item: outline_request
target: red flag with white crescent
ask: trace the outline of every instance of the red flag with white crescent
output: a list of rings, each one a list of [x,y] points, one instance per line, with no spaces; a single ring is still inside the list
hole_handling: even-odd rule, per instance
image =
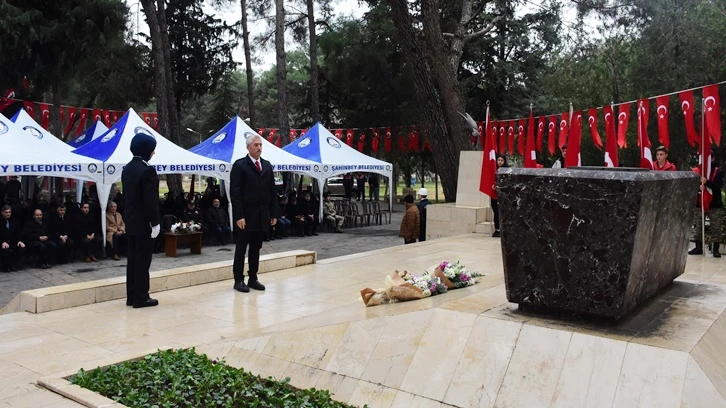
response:
[[[653,168],[653,164],[651,148],[651,144],[647,132],[648,112],[647,99],[641,99],[638,103],[637,111],[638,115],[638,144],[640,147],[640,167],[652,170]]]
[[[656,103],[657,107],[656,111],[658,119],[658,129],[659,139],[662,144],[668,149],[670,143],[669,134],[668,124],[669,104],[669,95],[659,96],[661,97],[656,98]]]
[[[712,174],[711,161],[712,163],[711,152],[711,144],[708,138],[702,133],[702,138],[698,138],[697,141],[699,145],[699,166],[694,169],[698,174],[703,176],[705,174],[707,179],[713,181],[716,173]],[[702,197],[702,202],[700,199],[698,204],[703,205],[704,210],[708,210],[713,197],[713,192],[711,188],[707,187],[703,191],[699,193],[699,198]],[[700,143],[703,139],[706,143]]]
[[[34,105],[32,101],[24,101],[23,104],[24,104],[24,108],[29,115],[35,120],[34,113]]]
[[[495,120],[494,122],[490,120],[489,123],[489,128],[487,129],[487,133],[492,133],[493,140],[495,151],[499,152],[500,147],[497,142],[498,128],[498,124]],[[486,138],[485,141],[486,143]]]
[[[14,89],[9,89],[3,96],[0,100],[0,112],[7,108],[14,103],[15,92]]]
[[[550,156],[554,156],[555,152],[556,144],[557,117],[554,115],[549,117],[548,132],[548,149]]]
[[[289,137],[290,143],[292,143],[296,140],[297,136],[297,130],[295,129],[290,129],[289,133]]]
[[[514,120],[510,120],[507,125],[508,141],[508,145],[509,155],[512,156],[514,155],[514,147],[515,129],[516,123]]]
[[[492,131],[488,130],[484,141],[483,150],[483,158],[479,190],[493,199],[497,199],[496,180],[497,162],[496,151],[496,130]],[[490,130],[489,119],[489,107],[487,107],[486,119],[484,127]],[[496,129],[493,125],[491,129]]]
[[[48,104],[42,103],[38,105],[41,113],[41,125],[45,130],[49,130],[50,110],[50,105]]]
[[[268,142],[273,143],[274,141],[274,137],[276,133],[276,129],[267,129],[269,130],[268,134],[267,139]]]
[[[372,128],[373,137],[372,142],[372,150],[374,154],[378,154],[380,145],[380,137],[379,133],[378,128]]]
[[[418,152],[419,148],[419,136],[415,126],[412,126],[412,128],[409,134],[408,139],[408,150]]]
[[[348,129],[346,133],[346,144],[351,147],[352,147],[353,143],[353,135],[354,131],[352,129]]]
[[[148,113],[146,112],[142,112],[142,118],[145,123],[150,126],[151,125],[151,121]]]
[[[61,128],[62,130],[64,125],[65,119],[65,108],[64,106],[60,106],[59,110],[60,118]],[[62,134],[61,137],[63,136]]]
[[[275,146],[277,146],[279,148],[283,147],[282,146],[281,135],[279,134],[277,134],[277,137],[275,141]]]
[[[94,108],[92,112],[92,123],[103,120],[102,119],[102,114],[100,109],[96,108]]]
[[[569,136],[569,132],[570,116],[569,111],[561,114],[559,125],[559,130],[558,147],[561,149],[566,143],[567,145],[567,140]]]
[[[153,124],[154,129],[157,131],[159,130],[158,114],[155,112],[151,114],[151,117]]]
[[[365,145],[366,136],[364,131],[361,131],[359,135],[357,147],[359,152],[363,152]]]
[[[483,122],[478,122],[478,130],[480,137],[479,137],[482,148],[483,150],[486,139],[485,128],[485,123]],[[472,144],[476,146],[477,142],[475,136]]]
[[[615,128],[615,120],[612,106],[607,106],[603,107],[604,114],[606,138],[606,148],[604,165],[607,167],[619,167],[618,151],[617,136]]]
[[[112,123],[114,123],[118,122],[119,119],[122,113],[123,112],[116,111],[112,111]]]
[[[716,145],[719,146],[721,137],[720,103],[719,88],[717,83],[703,88],[703,96],[706,127],[711,138]]]
[[[695,145],[698,141],[698,134],[696,130],[694,121],[695,109],[693,90],[679,92],[679,99],[681,103],[681,109],[683,113],[686,127],[687,139],[690,145],[695,147]]]
[[[517,126],[517,149],[519,154],[524,157],[525,155],[525,119],[520,119]]]
[[[303,138],[303,137],[307,132],[310,129],[302,129],[299,134],[298,139]]]
[[[618,131],[617,136],[618,146],[621,148],[627,148],[627,131],[630,115],[630,103],[624,103],[619,105],[618,112]]]
[[[335,129],[334,132],[334,136],[340,140],[342,140],[342,129]]]
[[[74,123],[75,119],[77,115],[77,108],[75,107],[67,107],[68,117],[68,122],[66,127],[64,131],[64,135],[68,135],[70,132]]]
[[[588,112],[588,122],[592,138],[594,144],[598,149],[602,149],[604,146],[598,131],[597,126],[597,108],[591,108]]]
[[[392,145],[392,136],[391,129],[392,128],[388,127],[385,130],[385,139],[384,143],[385,151],[390,154],[392,148],[391,143]]]
[[[81,108],[80,113],[80,117],[78,127],[77,127],[75,132],[75,136],[80,136],[83,132],[85,129],[86,123],[89,113],[89,109],[85,108]]]
[[[569,132],[567,144],[567,154],[565,160],[565,167],[576,167],[581,166],[581,152],[582,122],[583,115],[581,111],[577,111],[572,114],[571,122],[569,128]]]
[[[399,134],[397,137],[398,147],[400,152],[405,152],[406,150],[407,145],[406,143],[407,141],[405,137]]]
[[[109,110],[107,109],[103,111],[103,121],[106,126],[107,127],[111,127],[111,115]]]
[[[499,145],[500,151],[498,151],[502,154],[506,154],[506,145],[507,147],[506,138],[506,122],[500,120],[499,125]]]
[[[536,145],[536,150],[541,153],[542,151],[543,140],[544,136],[545,124],[545,117],[543,116],[539,116],[541,117],[537,118],[538,122],[537,129],[537,133],[535,145]]]
[[[257,135],[263,136],[266,129],[264,128],[258,128],[257,133],[259,134]]]
[[[536,156],[535,139],[535,135],[534,131],[535,125],[532,109],[530,107],[530,113],[528,123],[526,142],[526,148],[524,160],[524,168],[537,168]]]

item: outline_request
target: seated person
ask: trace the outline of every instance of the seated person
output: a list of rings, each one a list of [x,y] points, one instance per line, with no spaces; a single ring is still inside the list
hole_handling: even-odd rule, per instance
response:
[[[33,219],[26,222],[23,229],[23,236],[24,240],[27,244],[28,250],[34,253],[38,256],[39,267],[45,269],[51,268],[51,263],[54,258],[57,247],[55,243],[50,239],[50,235],[47,224],[43,219],[43,212],[39,209],[35,209],[33,213]]]
[[[341,229],[345,219],[343,216],[337,215],[333,201],[330,200],[331,193],[327,190],[323,195],[323,215],[325,220],[331,222],[335,227],[335,232],[340,233],[344,232]]]
[[[182,213],[180,220],[183,222],[193,222],[197,224],[202,224],[202,218],[201,214],[194,201],[188,201],[185,208]]]
[[[279,199],[280,216],[275,227],[275,234],[276,238],[282,238],[287,237],[292,226],[291,221],[287,217],[287,206],[288,200],[287,196],[283,195]]]
[[[304,236],[304,225],[305,223],[303,215],[299,214],[297,204],[297,199],[294,192],[291,192],[288,196],[288,202],[285,209],[286,217],[291,221],[293,234],[299,236]]]
[[[71,224],[66,215],[66,208],[65,204],[61,203],[56,207],[56,212],[48,218],[48,226],[51,239],[57,246],[57,260],[59,264],[65,263],[69,261],[68,257],[72,254],[74,247],[74,240],[70,237],[71,233]]]
[[[25,245],[21,240],[21,227],[18,221],[12,218],[12,209],[8,204],[2,207],[0,222],[0,270],[6,272],[17,271],[17,264],[21,257],[25,249]]]
[[[85,262],[96,262],[98,261],[93,254],[94,250],[102,248],[102,240],[98,233],[96,221],[90,213],[90,205],[87,201],[81,204],[81,212],[76,217],[73,224],[74,226],[73,238],[79,248],[83,250]]]
[[[305,191],[303,195],[303,199],[298,202],[298,214],[303,217],[305,224],[304,223],[305,228],[304,232],[306,236],[311,236],[309,235],[317,236],[316,230],[317,228],[317,207],[315,201],[313,201],[310,191]]]
[[[126,248],[127,238],[125,231],[125,224],[122,216],[118,211],[117,203],[111,202],[107,211],[106,218],[106,223],[107,227],[106,238],[107,242],[111,244],[113,251],[112,259],[116,260],[120,259],[119,254],[123,248]]]
[[[209,231],[214,231],[218,241],[221,245],[226,245],[226,241],[231,231],[227,210],[221,207],[220,199],[214,198],[212,202],[212,206],[206,211],[206,225]]]

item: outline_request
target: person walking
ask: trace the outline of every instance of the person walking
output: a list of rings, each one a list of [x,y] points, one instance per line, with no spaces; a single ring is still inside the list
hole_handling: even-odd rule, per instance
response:
[[[250,288],[261,291],[265,291],[265,286],[259,282],[258,276],[260,250],[264,238],[268,231],[270,226],[275,226],[279,215],[277,194],[272,166],[270,162],[261,158],[262,150],[262,138],[258,135],[251,135],[246,140],[248,155],[235,161],[231,169],[230,192],[233,214],[235,222],[236,242],[233,271],[235,281],[233,289],[240,292],[249,292]],[[245,254],[249,245],[248,264],[248,283],[244,283],[244,274]]]
[[[159,181],[155,168],[148,163],[155,153],[156,141],[153,136],[143,133],[138,133],[133,138],[130,145],[130,149],[134,157],[124,168],[122,174],[127,241],[127,298],[126,305],[135,308],[149,307],[158,305],[158,300],[149,297],[149,269],[152,258],[154,246],[154,239],[160,234],[159,187]]]
[[[417,194],[419,198],[419,203],[416,205],[419,211],[420,227],[419,238],[419,242],[423,242],[426,241],[426,229],[427,211],[426,207],[431,203],[427,198],[427,188],[420,188]]]
[[[403,199],[406,206],[406,210],[402,219],[399,236],[404,238],[404,244],[408,244],[415,243],[417,238],[419,237],[420,226],[419,211],[414,202],[413,196],[409,194]]]

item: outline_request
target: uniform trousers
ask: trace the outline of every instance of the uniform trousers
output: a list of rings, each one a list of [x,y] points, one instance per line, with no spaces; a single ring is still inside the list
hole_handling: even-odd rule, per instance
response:
[[[126,273],[127,302],[132,303],[142,303],[149,299],[149,270],[153,255],[154,243],[150,234],[132,235],[127,235],[127,259],[127,275]]]

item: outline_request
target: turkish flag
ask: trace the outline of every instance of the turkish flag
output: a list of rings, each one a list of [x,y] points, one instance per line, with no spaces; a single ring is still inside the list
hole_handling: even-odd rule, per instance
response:
[[[398,147],[400,152],[405,152],[406,150],[407,145],[406,144],[406,140],[403,136],[399,134],[397,137]]]
[[[276,147],[281,148],[282,146],[281,135],[279,134],[277,134],[277,137],[275,143]]]
[[[299,135],[298,138],[303,138],[303,137],[307,132],[310,129],[305,129],[301,130]]]
[[[361,132],[359,136],[358,143],[358,150],[359,152],[363,152],[365,145],[366,136],[364,132]]]
[[[668,122],[669,106],[669,95],[657,97],[656,102],[657,107],[656,111],[658,118],[658,129],[659,139],[662,144],[668,149],[670,141],[669,138]]]
[[[582,126],[582,119],[583,115],[581,111],[578,111],[573,113],[569,130],[569,135],[567,143],[567,154],[565,160],[565,167],[576,167],[581,166],[581,148]]]
[[[548,151],[552,157],[555,153],[556,143],[556,139],[557,117],[553,115],[549,117],[548,132]]]
[[[637,108],[642,111],[642,116],[641,120],[643,123],[642,129],[640,129],[643,133],[645,138],[649,140],[649,136],[647,131],[647,127],[649,123],[649,100],[646,98],[638,100]],[[641,139],[642,138],[638,137],[638,146],[641,146]],[[648,145],[650,146],[650,142]]]
[[[295,129],[290,129],[289,134],[289,143],[292,143],[297,137],[297,130]]]
[[[50,106],[49,104],[41,103],[39,106],[41,114],[41,126],[46,130],[48,130],[49,126],[50,112]]]
[[[83,132],[85,129],[85,125],[88,117],[89,111],[89,109],[85,108],[81,108],[80,113],[80,117],[78,127],[77,127],[75,132],[75,136],[80,136]]]
[[[258,128],[257,133],[261,136],[263,136],[265,131],[265,128]]]
[[[14,103],[15,91],[11,88],[4,94],[2,98],[0,98],[0,113]]]
[[[150,126],[151,124],[151,120],[149,114],[146,112],[142,112],[142,116],[143,120],[146,124]]]
[[[681,108],[684,116],[688,141],[690,145],[695,147],[698,137],[694,122],[695,108],[694,98],[692,89],[678,93],[681,104]]]
[[[59,108],[60,118],[61,128],[63,128],[65,119],[65,108],[66,107],[62,106]],[[62,134],[61,137],[63,136]]]
[[[380,136],[377,128],[372,128],[373,137],[372,142],[372,150],[374,154],[378,154],[379,150],[380,138]]]
[[[65,135],[69,134],[71,130],[75,120],[77,113],[77,108],[73,107],[69,107],[67,108],[68,116],[68,123],[65,129],[64,134]]]
[[[591,108],[588,112],[588,121],[591,134],[594,145],[599,149],[601,149],[604,147],[600,136],[597,127],[597,108]]]
[[[537,131],[536,144],[535,142],[536,148],[536,150],[541,153],[542,151],[543,140],[545,127],[545,117],[541,115],[538,119]]]
[[[414,151],[418,152],[419,148],[419,135],[414,126],[409,134],[408,143],[408,150]]]
[[[158,114],[155,112],[151,114],[151,117],[153,124],[154,129],[157,131],[159,130]]]
[[[513,120],[508,122],[507,128],[508,136],[508,145],[509,155],[512,156],[514,155],[514,146],[515,130],[516,122]]]
[[[100,109],[96,108],[94,108],[92,114],[92,123],[94,123],[102,120],[102,114]]]
[[[495,129],[495,127],[489,125],[489,108],[487,108],[486,122],[485,126],[488,130],[484,141],[483,150],[482,172],[480,178],[480,185],[479,190],[493,199],[497,199],[496,180],[497,162],[496,151],[496,130],[492,131],[488,129]]]
[[[494,143],[495,150],[499,153],[501,146],[499,146],[497,142],[498,128],[498,123],[496,122],[491,122],[490,120],[488,128],[486,133],[493,133]],[[486,143],[486,139],[485,137],[485,141]]]
[[[334,132],[334,136],[339,139],[342,139],[342,129],[335,129]]]
[[[35,120],[34,113],[34,106],[33,102],[29,101],[24,101],[23,104],[24,104],[24,108],[29,115]]]
[[[535,123],[532,111],[530,107],[530,114],[528,122],[527,134],[526,145],[526,150],[524,158],[524,168],[536,168],[536,164],[535,133],[534,134]]]
[[[391,143],[392,145],[392,136],[390,127],[389,127],[385,129],[385,139],[384,143],[385,151],[390,154],[392,148]]]
[[[720,106],[719,88],[717,84],[713,84],[703,88],[704,107],[706,127],[711,138],[718,147],[720,144],[721,133]]]
[[[268,130],[267,141],[271,143],[273,143],[274,138],[276,129],[266,129]]]
[[[351,129],[349,129],[346,133],[346,143],[347,145],[352,147],[353,143],[353,137],[354,131]]]
[[[653,164],[651,148],[651,144],[647,133],[648,113],[648,99],[641,99],[638,103],[638,144],[640,147],[640,167],[653,170]]]
[[[103,113],[103,120],[106,127],[110,127],[111,125],[111,115],[109,110],[104,110]]]
[[[569,111],[561,114],[559,125],[559,130],[558,147],[561,149],[567,142],[568,137],[569,133]]]
[[[485,126],[486,125],[482,122],[478,122],[478,131],[480,135],[480,143],[483,149],[485,142],[486,136],[484,128]],[[473,143],[476,144],[476,141]]]
[[[517,149],[519,154],[524,157],[525,153],[525,119],[520,119],[517,128]]]
[[[619,105],[618,114],[618,131],[617,135],[618,146],[621,148],[627,148],[627,129],[629,121],[630,115],[630,103],[624,103]]]
[[[607,105],[603,108],[605,121],[606,143],[605,161],[604,164],[607,167],[619,167],[618,152],[617,135],[615,129],[615,124],[612,106]]]
[[[499,122],[499,146],[500,150],[498,151],[502,154],[506,154],[506,122],[502,121],[503,122]]]
[[[112,111],[112,123],[115,124],[119,119],[122,113],[123,112],[116,111]]]

